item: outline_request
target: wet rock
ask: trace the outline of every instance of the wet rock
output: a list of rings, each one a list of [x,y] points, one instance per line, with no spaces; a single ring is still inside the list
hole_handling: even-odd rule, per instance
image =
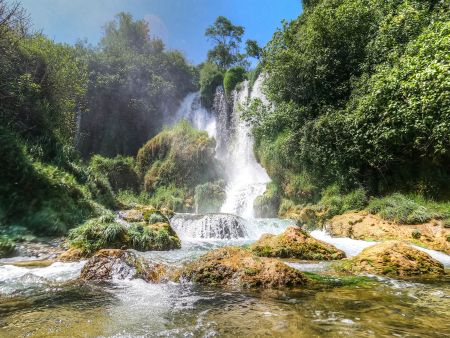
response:
[[[122,280],[127,279],[135,279],[139,278],[149,282],[155,282],[160,280],[165,271],[164,265],[156,264],[151,264],[134,252],[129,250],[111,249],[104,249],[99,251],[92,257],[89,260],[83,268],[81,272],[80,278],[85,281],[106,282],[116,279]]]
[[[287,258],[294,258],[306,260],[335,260],[345,258],[345,253],[334,246],[311,237],[310,235],[300,228],[295,226],[290,226],[285,231],[285,232],[277,236],[268,234],[263,235],[258,241],[251,246],[251,250],[258,256]]]
[[[442,264],[434,259],[428,254],[413,247],[403,242],[397,241],[387,241],[369,247],[365,249],[358,255],[351,259],[342,262],[341,270],[357,273],[363,272],[371,274],[384,275],[394,277],[410,277],[426,275],[427,276],[436,276],[444,274],[444,268]]]
[[[380,216],[361,211],[362,212],[350,212],[336,216],[326,222],[326,229],[332,236],[341,237],[348,237],[356,239],[369,240],[402,240],[418,244],[431,249],[442,251],[450,255],[450,243],[447,239],[450,234],[450,229],[445,228],[443,220],[432,220],[426,223],[410,225],[406,224],[400,224],[382,219]]]
[[[77,248],[71,248],[61,254],[57,259],[57,261],[64,262],[72,262],[79,261],[85,258],[86,258],[86,256],[83,252],[83,251]]]
[[[282,262],[275,259],[258,257],[254,255],[249,251],[241,248],[233,247],[226,247],[209,252],[183,269],[177,277],[181,280],[185,280],[204,285],[215,286],[222,286],[234,288],[274,288],[293,287],[305,285],[308,281],[305,275],[301,272],[288,266]]]

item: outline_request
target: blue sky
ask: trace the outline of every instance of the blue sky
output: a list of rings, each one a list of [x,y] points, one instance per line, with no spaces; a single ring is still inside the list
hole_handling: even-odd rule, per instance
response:
[[[228,17],[233,23],[243,25],[246,29],[244,40],[248,38],[255,39],[262,45],[268,42],[276,28],[281,26],[282,19],[291,20],[297,17],[301,11],[301,0],[21,0],[22,5],[29,12],[34,30],[41,30],[49,37],[58,42],[75,43],[79,38],[86,39],[92,44],[96,44],[101,37],[103,25],[121,11],[129,12],[136,18],[144,18],[148,20],[153,34],[162,38],[168,47],[182,50],[190,61],[194,63],[201,63],[206,57],[207,51],[211,46],[204,36],[204,32],[207,26],[214,22],[215,18],[220,15]]]

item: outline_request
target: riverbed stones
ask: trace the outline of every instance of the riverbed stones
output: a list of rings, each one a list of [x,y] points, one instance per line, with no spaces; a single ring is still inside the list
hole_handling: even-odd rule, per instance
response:
[[[99,251],[93,256],[88,261],[81,271],[80,279],[85,281],[100,282],[109,282],[115,280],[136,279],[138,278],[148,282],[155,282],[160,280],[165,271],[165,266],[158,264],[152,264],[136,253],[130,250],[110,249],[104,249]]]
[[[251,247],[252,252],[259,256],[270,257],[289,258],[293,258],[305,260],[335,260],[345,258],[345,253],[332,245],[316,239],[312,237],[306,232],[299,227],[295,226],[289,226],[283,234],[277,235],[265,234],[255,243]]]
[[[259,257],[254,255],[249,251],[242,248],[234,247],[226,247],[211,251],[186,267],[179,274],[178,279],[208,286],[219,286],[235,288],[274,288],[295,287],[307,284],[307,278],[303,273],[275,259]]]
[[[443,265],[428,254],[400,241],[387,241],[366,248],[359,254],[353,258],[343,262],[342,269],[354,273],[364,273],[380,275],[384,275],[392,277],[436,276],[445,274]]]

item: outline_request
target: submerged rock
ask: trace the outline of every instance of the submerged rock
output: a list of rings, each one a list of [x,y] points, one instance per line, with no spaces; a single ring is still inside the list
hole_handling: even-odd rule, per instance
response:
[[[179,280],[185,280],[200,284],[212,286],[240,287],[247,288],[273,288],[292,287],[305,285],[308,281],[305,275],[301,272],[275,259],[258,257],[254,255],[249,251],[238,247],[226,247],[209,252],[183,269],[179,276]]]
[[[353,272],[363,272],[371,274],[385,275],[393,277],[409,277],[425,275],[430,276],[444,275],[444,268],[442,264],[426,253],[415,248],[405,243],[398,241],[388,241],[365,248],[359,255],[342,263],[341,269],[346,271]]]
[[[153,265],[132,251],[128,250],[112,249],[104,249],[99,251],[92,257],[89,260],[83,268],[81,272],[80,279],[87,281],[104,282],[111,281],[118,278],[119,280],[140,278],[148,282],[154,282],[160,280],[165,271],[165,267],[158,264]]]
[[[285,231],[285,232],[277,236],[268,234],[263,235],[258,241],[251,246],[251,250],[258,256],[302,259],[307,260],[335,260],[345,258],[345,253],[334,246],[316,239],[312,237],[300,228],[295,226],[290,226]]]

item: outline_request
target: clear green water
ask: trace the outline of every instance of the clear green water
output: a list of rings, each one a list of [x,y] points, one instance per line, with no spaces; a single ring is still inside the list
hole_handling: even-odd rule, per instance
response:
[[[450,337],[450,277],[429,281],[405,281],[371,278],[369,283],[358,286],[321,285],[298,290],[276,291],[241,292],[204,288],[173,283],[163,284],[148,284],[140,280],[120,281],[110,285],[96,285],[81,284],[76,280],[83,263],[56,263],[48,267],[32,268],[16,267],[9,265],[0,266],[0,337],[409,337]],[[149,252],[144,254],[150,259],[173,265],[181,265],[216,247],[231,243],[227,242],[201,242],[195,243],[184,243],[182,249],[169,252]],[[327,263],[302,264],[294,265],[301,270],[320,272],[327,268]],[[246,245],[245,241],[232,243]]]
[[[2,297],[0,308],[0,336],[7,337],[203,337],[219,336],[224,337],[349,337],[450,337],[450,286],[447,279],[432,283],[409,283],[388,281],[362,287],[351,286],[282,292],[226,292],[218,290],[208,290],[179,285],[150,285],[139,281],[127,282],[111,287],[82,286],[72,283],[61,286],[44,287],[27,294]]]

